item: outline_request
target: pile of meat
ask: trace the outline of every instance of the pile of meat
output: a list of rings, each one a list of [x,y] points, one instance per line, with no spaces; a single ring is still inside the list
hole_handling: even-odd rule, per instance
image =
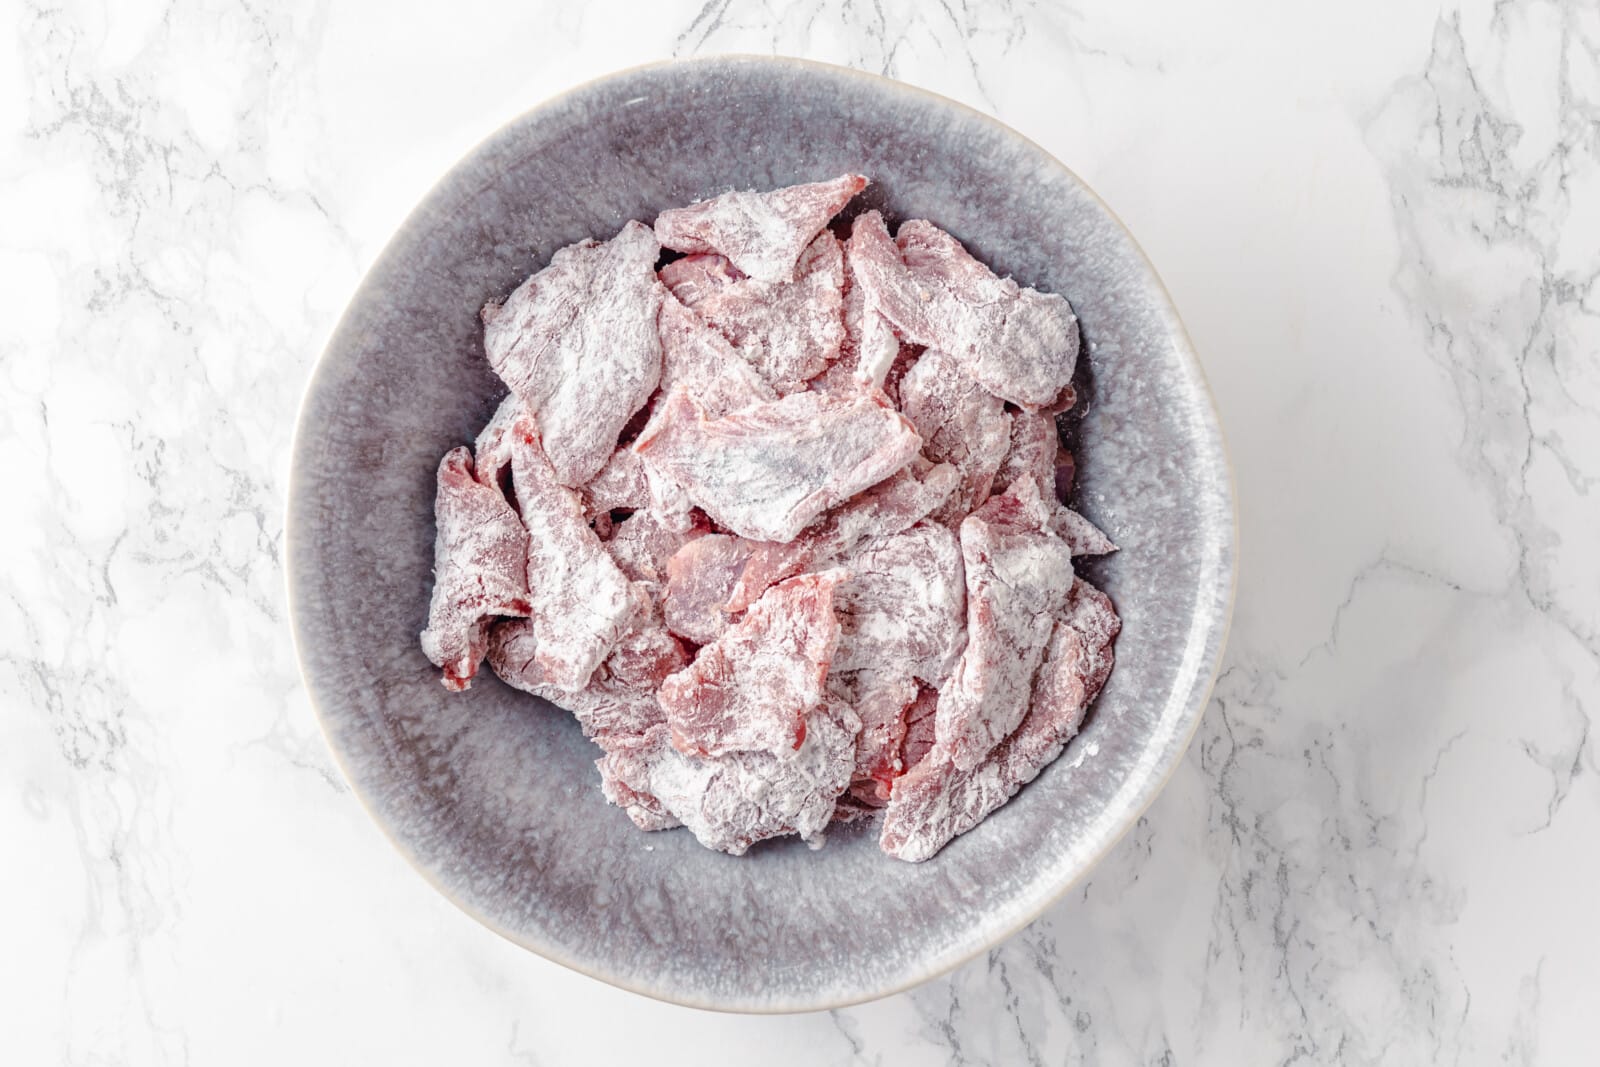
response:
[[[483,308],[487,360],[512,391],[474,444],[449,451],[438,468],[436,582],[422,647],[452,690],[466,689],[485,658],[500,679],[571,711],[598,746],[603,793],[647,831],[686,825],[705,846],[736,854],[771,836],[797,834],[816,847],[830,822],[877,817],[884,851],[903,860],[924,860],[1001,805],[1060,753],[1109,673],[1119,621],[1107,597],[1074,574],[1073,558],[1115,550],[1105,535],[1063,504],[1074,465],[1060,444],[1055,416],[1072,405],[1079,329],[1067,301],[1000,278],[930,222],[906,221],[892,237],[879,213],[867,210],[836,235],[829,222],[868,182],[849,174],[833,181],[720,196],[564,249],[505,300]]]

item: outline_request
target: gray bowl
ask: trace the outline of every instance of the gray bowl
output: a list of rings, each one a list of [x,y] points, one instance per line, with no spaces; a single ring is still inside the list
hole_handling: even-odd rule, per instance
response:
[[[950,101],[879,77],[799,61],[733,57],[650,66],[592,82],[513,121],[454,168],[413,212],[366,277],[316,369],[303,403],[294,452],[287,537],[292,620],[306,683],[343,771],[378,823],[416,867],[461,909],[511,940],[571,968],[640,993],[693,1006],[746,1011],[814,1010],[882,996],[936,976],[1019,930],[1086,873],[1150,804],[1187,746],[1208,697],[1231,613],[1236,548],[1232,484],[1216,414],[1196,358],[1164,288],[1137,245],[1104,204],[1056,159],[1005,126]],[[923,216],[948,229],[999,272],[1068,297],[1080,316],[1086,345],[1077,436],[1081,507],[1123,547],[1090,571],[1123,613],[1116,668],[1079,739],[1008,805],[926,864],[907,865],[880,854],[872,828],[837,830],[817,853],[794,841],[767,842],[739,859],[702,849],[685,830],[645,835],[601,798],[591,747],[570,716],[484,676],[467,694],[447,694],[417,646],[431,587],[434,469],[443,451],[471,439],[505,390],[484,362],[477,311],[574,240],[613,234],[625,221],[733,188],[769,188],[852,171],[875,179],[864,200],[894,220]]]

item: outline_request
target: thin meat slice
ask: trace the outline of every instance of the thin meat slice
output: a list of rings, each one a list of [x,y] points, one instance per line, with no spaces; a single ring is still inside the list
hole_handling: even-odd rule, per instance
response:
[[[1051,511],[1050,528],[1068,545],[1073,557],[1103,555],[1118,551],[1118,546],[1083,515],[1063,505],[1058,505]]]
[[[419,637],[427,659],[443,670],[443,685],[454,691],[466,690],[486,655],[489,626],[494,617],[528,615],[531,610],[528,583],[529,535],[498,489],[477,481],[469,449],[460,446],[445,454],[437,472],[435,578],[427,627]]]
[[[919,459],[909,466],[846,502],[790,542],[755,541],[731,535],[712,535],[687,544],[668,563],[664,600],[667,620],[673,632],[703,645],[723,633],[732,617],[747,609],[770,587],[803,571],[820,568],[847,557],[869,539],[897,534],[919,521],[948,496],[958,476],[950,465],[931,466]],[[921,464],[920,476],[912,470]]]
[[[832,665],[842,693],[864,723],[858,744],[855,795],[864,800],[885,801],[889,784],[902,769],[900,759],[906,715],[919,690],[918,680],[937,688],[949,674],[965,643],[965,591],[960,550],[955,533],[935,523],[921,523],[897,535],[873,539],[844,560],[851,577],[837,591],[835,604],[842,632]]]
[[[959,480],[959,473],[949,464],[934,465],[917,456],[911,464],[829,512],[824,518],[790,542],[751,542],[752,550],[725,608],[730,612],[742,611],[772,584],[808,569],[822,566],[847,557],[869,539],[897,534],[925,518],[949,497]]]
[[[997,491],[1009,489],[1021,478],[1031,478],[1038,486],[1041,498],[1054,499],[1057,456],[1061,449],[1059,432],[1053,415],[1041,412],[1018,411],[1011,414],[1009,446],[992,483]]]
[[[799,576],[773,587],[715,642],[702,648],[690,666],[664,680],[657,695],[670,727],[674,746],[688,754],[710,757],[738,751],[760,751],[790,757],[805,740],[807,715],[824,697],[826,679],[840,632],[833,606],[835,589],[845,576],[841,571]]]
[[[961,770],[943,748],[936,746],[894,783],[882,826],[880,842],[884,852],[906,861],[922,861],[937,853],[951,838],[972,828],[1009,799],[1057,757],[1078,730],[1087,709],[1110,673],[1120,623],[1108,597],[1081,580],[1074,581],[1063,618],[1055,624],[1031,697],[1028,712],[1018,728],[975,768]]]
[[[585,512],[593,522],[603,514],[618,509],[633,511],[650,509],[662,526],[680,533],[691,533],[699,520],[693,513],[693,505],[681,488],[658,472],[648,469],[638,454],[630,448],[619,448],[593,478],[581,490]]]
[[[1080,713],[1098,694],[1109,677],[1114,664],[1113,645],[1121,629],[1121,622],[1109,597],[1087,581],[1075,579],[1068,597],[1067,606],[1057,628],[1057,635],[1062,641],[1072,640],[1075,644],[1052,650],[1047,659],[1050,670],[1043,669],[1035,688],[1035,704],[1060,707],[1080,707]],[[1071,633],[1060,633],[1063,624]]]
[[[675,633],[701,645],[710,644],[723,634],[730,622],[728,603],[753,550],[753,543],[732,535],[710,534],[685,543],[667,561],[663,608],[668,627]]]
[[[833,665],[840,671],[875,670],[895,673],[939,687],[948,676],[965,645],[966,598],[961,547],[955,533],[940,524],[925,522],[897,535],[875,539],[842,561],[851,576],[835,594],[842,632]]]
[[[640,830],[655,832],[683,825],[651,791],[653,772],[658,764],[687,760],[670,747],[667,729],[664,724],[637,734],[623,734],[597,739],[604,755],[595,761],[601,776],[602,793],[610,803],[622,809]]]
[[[662,212],[655,222],[655,234],[663,246],[685,253],[721,253],[742,272],[763,282],[791,281],[802,252],[844,206],[869,183],[865,177],[847,174],[829,181],[791,186],[766,192],[732,192],[682,208]]]
[[[746,609],[769,588],[777,583],[823,563],[826,553],[821,536],[808,530],[788,542],[740,540],[743,562],[730,587],[722,607],[725,612],[735,614]]]
[[[880,399],[868,396],[841,398],[803,392],[712,420],[680,385],[659,402],[656,414],[633,446],[649,467],[683,488],[688,497],[716,522],[738,534],[756,540],[789,541],[827,509],[904,468],[922,445],[911,424]]]
[[[473,445],[475,476],[483,484],[500,490],[510,503],[515,503],[509,490],[511,452],[511,430],[515,422],[526,410],[517,396],[513,392],[504,398],[489,421],[479,433]]]
[[[806,387],[811,391],[837,396],[845,396],[863,391],[870,387],[870,383],[859,377],[855,370],[855,361],[841,348],[841,359],[829,364],[824,371],[807,382]]]
[[[596,668],[608,656],[647,597],[647,591],[628,581],[588,523],[577,492],[561,485],[542,448],[533,419],[524,417],[515,424],[512,463],[513,484],[530,545],[526,569],[538,663],[555,687],[572,692],[583,688]]]
[[[661,306],[659,328],[663,349],[663,366],[660,388],[664,393],[681,383],[712,417],[717,417],[753,404],[776,399],[776,394],[763,378],[716,329],[674,297],[669,296]],[[669,264],[663,274],[675,264]]]
[[[855,218],[846,247],[846,259],[851,287],[859,307],[886,319],[900,339],[922,346],[930,345],[934,332],[928,318],[928,302],[933,296],[920,288],[907,266],[879,211],[867,211]],[[861,326],[863,332],[877,327]]]
[[[920,692],[918,684],[902,671],[890,669],[865,669],[856,671],[832,673],[829,678],[829,692],[850,707],[861,721],[861,730],[857,738],[851,795],[864,804],[881,807],[890,795],[890,785],[901,771],[900,757],[906,728],[906,714]]]
[[[884,310],[911,341],[951,352],[977,381],[996,395],[1031,411],[1056,406],[1070,386],[1078,355],[1079,337],[1076,317],[1064,297],[1018,287],[1015,282],[995,276],[988,267],[970,255],[956,239],[925,220],[910,220],[900,227],[895,241],[920,303],[901,320],[894,318],[899,306],[889,301]]]
[[[654,694],[663,680],[689,662],[682,644],[667,631],[657,611],[643,610],[582,688],[572,692],[555,685],[539,660],[539,642],[531,619],[506,620],[496,624],[490,634],[488,661],[495,674],[508,684],[552,702],[574,714],[588,737],[634,736],[665,720]]]
[[[687,308],[692,308],[703,300],[748,277],[721,254],[713,253],[692,254],[666,264],[659,269],[658,276],[673,297]]]
[[[940,695],[937,719],[938,740],[958,769],[971,770],[1025,715],[1033,679],[1056,618],[1063,609],[1074,578],[1069,547],[1046,528],[1047,513],[1034,483],[1025,480],[1009,493],[995,497],[962,523],[960,533],[967,588],[967,646]]]
[[[652,501],[646,474],[642,461],[631,449],[621,448],[615,451],[600,470],[582,487],[581,494],[586,513],[592,518],[600,513],[620,509],[634,510],[648,508]]]
[[[994,480],[995,488],[1008,488],[1025,477],[1036,484],[1049,512],[1049,528],[1068,545],[1074,557],[1103,555],[1117,551],[1117,546],[1087,518],[1056,501],[1065,498],[1073,475],[1071,455],[1061,446],[1053,415],[1045,413],[1012,413],[1011,446]],[[1067,485],[1058,485],[1064,470]]]
[[[616,525],[605,546],[623,574],[631,580],[648,582],[658,589],[668,582],[670,561],[685,545],[710,533],[709,523],[695,513],[688,529],[679,529],[676,522],[665,522],[656,511],[638,510]]]
[[[848,554],[872,537],[891,536],[909,528],[938,510],[959,486],[959,471],[951,464],[930,462],[919,455],[900,471],[854,497],[829,515],[819,527],[819,535],[830,552],[836,555]]]
[[[883,288],[868,277],[874,270],[899,272],[904,283],[904,272],[896,249],[878,212],[872,211],[857,217],[852,226],[852,235],[844,244],[845,289],[842,309],[845,334],[841,360],[859,380],[881,388],[901,346],[892,322],[881,310],[879,296]],[[884,262],[873,263],[873,256]]]
[[[850,781],[859,722],[848,708],[825,700],[808,714],[802,747],[782,758],[763,751],[734,752],[710,759],[683,754],[674,747],[666,727],[654,727],[641,736],[602,741],[605,755],[598,761],[605,795],[643,829],[654,830],[681,824],[687,826],[703,846],[741,856],[754,842],[795,833],[815,848],[823,844],[823,833]]]
[[[928,349],[906,373],[899,385],[901,410],[923,439],[923,452],[931,461],[952,463],[961,473],[961,484],[935,515],[938,520],[955,525],[989,498],[999,467],[1011,446],[1011,417],[1004,409],[1004,403],[968,376],[954,357],[938,349]]]
[[[820,233],[800,256],[793,280],[769,282],[754,278],[739,278],[700,257],[668,264],[660,274],[670,291],[731,343],[743,359],[781,395],[802,389],[839,357],[845,334],[842,312],[844,273],[841,245],[829,232]]]
[[[656,322],[664,291],[653,270],[660,248],[649,228],[630,221],[614,239],[603,243],[584,241],[556,252],[549,265],[525,281],[502,303],[484,307],[485,349],[491,366],[536,416],[545,432],[550,463],[559,484],[575,487],[585,483],[600,470],[615,449],[620,432],[656,389],[661,370],[661,348]]]

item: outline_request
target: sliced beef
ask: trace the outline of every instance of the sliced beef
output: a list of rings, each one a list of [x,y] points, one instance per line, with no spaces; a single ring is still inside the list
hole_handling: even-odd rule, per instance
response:
[[[880,841],[883,851],[902,860],[921,861],[931,857],[955,836],[974,827],[1050,764],[1079,729],[1087,708],[1109,675],[1113,661],[1112,646],[1121,626],[1108,598],[1084,581],[1074,581],[1062,619],[1056,622],[1022,723],[976,766],[962,770],[943,747],[937,744],[893,783],[891,798],[884,813]]]
[[[537,418],[546,435],[550,465],[559,484],[576,488],[595,476],[613,452],[622,429],[655,391],[661,373],[661,350],[656,318],[665,292],[653,270],[660,249],[650,229],[631,221],[609,242],[586,241],[557,251],[549,265],[519,286],[503,304],[490,304],[483,309],[485,351],[491,366]]]
[[[1019,723],[1026,711],[1033,680],[1056,619],[1063,609],[1074,578],[1069,548],[1046,527],[1046,509],[1033,483],[1026,480],[1010,493],[995,497],[961,523],[961,544],[967,590],[967,645],[950,678],[941,689],[937,717],[937,738],[958,769],[971,770]]]
[[[676,484],[716,522],[738,534],[756,540],[788,541],[828,509],[905,467],[922,443],[908,422],[888,405],[868,397],[841,399],[804,391],[712,420],[680,385],[660,401],[655,415],[633,447],[651,467]]]
[[[664,680],[658,695],[676,748],[690,755],[714,756],[743,751],[763,751],[779,757],[791,756],[804,742],[807,718],[824,696],[826,679],[839,637],[839,625],[834,612],[834,591],[845,574],[833,571],[796,577],[773,587],[717,639],[700,650],[692,665]]]
[[[489,625],[495,617],[527,616],[531,609],[528,586],[529,537],[518,517],[495,486],[482,484],[475,476],[471,453],[463,446],[446,453],[437,472],[435,563],[435,579],[427,627],[421,634],[421,645],[430,662],[443,669],[443,684],[454,691],[467,689],[486,654]]]
[[[866,177],[845,175],[829,181],[796,185],[765,192],[734,191],[685,207],[663,211],[657,218],[654,230],[662,246],[686,253],[718,253],[728,258],[741,272],[762,282],[792,281],[801,254],[844,206],[868,184]]]

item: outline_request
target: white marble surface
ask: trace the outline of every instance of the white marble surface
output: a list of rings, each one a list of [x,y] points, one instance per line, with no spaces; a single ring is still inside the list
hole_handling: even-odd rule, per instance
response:
[[[1429,4],[859,2],[461,3],[414,11],[378,4],[2,0],[0,23],[0,952],[0,1061],[7,1063],[700,1063],[713,1040],[728,1062],[878,1064],[1594,1062],[1600,986],[1600,491],[1600,10],[1591,2],[1502,0],[1440,13]],[[457,912],[405,866],[337,777],[298,681],[283,614],[281,513],[292,417],[309,366],[361,273],[430,182],[495,125],[561,88],[642,60],[715,51],[779,51],[859,65],[946,93],[1005,119],[1075,167],[1129,223],[1170,285],[1206,363],[1232,441],[1242,502],[1243,560],[1236,625],[1224,675],[1193,748],[1162,799],[1080,891],[988,957],[904,996],[824,1016],[724,1018],[639,1000],[522,953]]]

